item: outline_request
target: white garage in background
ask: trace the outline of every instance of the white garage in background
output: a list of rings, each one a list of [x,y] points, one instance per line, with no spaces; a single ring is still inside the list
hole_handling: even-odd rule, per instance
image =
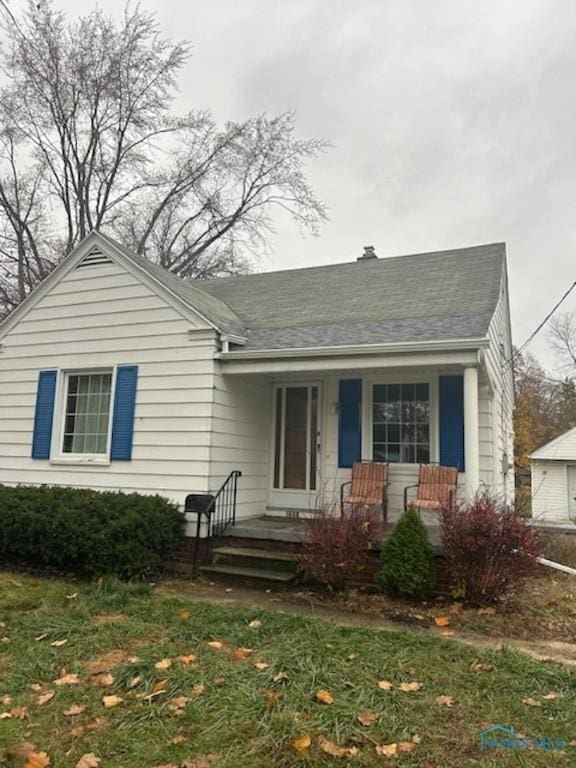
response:
[[[532,509],[533,517],[540,520],[564,523],[569,521],[576,522],[576,428],[573,428],[538,449],[530,456],[531,462],[532,488]]]

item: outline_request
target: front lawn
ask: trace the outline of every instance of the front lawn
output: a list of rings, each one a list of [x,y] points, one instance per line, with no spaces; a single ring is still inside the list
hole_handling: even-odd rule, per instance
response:
[[[320,621],[267,612],[152,597],[147,588],[117,583],[84,584],[2,573],[0,583],[0,725],[0,766],[44,768],[72,768],[88,753],[83,765],[105,768],[245,768],[334,765],[439,768],[475,766],[568,766],[576,760],[574,724],[576,717],[576,687],[574,673],[562,667],[537,663],[514,651],[480,652],[453,642],[412,634],[340,627]],[[566,740],[565,751],[480,751],[479,732],[495,723],[514,727],[521,736]]]

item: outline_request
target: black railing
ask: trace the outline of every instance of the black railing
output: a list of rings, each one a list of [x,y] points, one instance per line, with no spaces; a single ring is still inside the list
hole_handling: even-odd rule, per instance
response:
[[[220,536],[228,526],[235,523],[236,519],[237,492],[238,480],[241,476],[241,472],[236,470],[231,472],[220,488],[214,495],[208,494],[191,494],[186,497],[184,510],[197,515],[196,531],[193,555],[193,570],[196,571],[201,562],[208,562],[214,540]]]

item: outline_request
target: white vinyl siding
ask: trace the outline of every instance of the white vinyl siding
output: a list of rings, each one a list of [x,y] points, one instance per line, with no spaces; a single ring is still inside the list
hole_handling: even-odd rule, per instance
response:
[[[566,521],[569,517],[568,486],[567,467],[566,463],[561,461],[533,461],[531,470],[532,474],[532,518],[547,521]]]
[[[205,492],[210,489],[210,446],[211,442],[215,332],[207,328],[191,313],[181,313],[121,264],[111,263],[70,271],[32,307],[3,338],[0,358],[0,483],[54,484],[131,492],[160,493],[182,505],[187,492]],[[107,466],[64,465],[46,460],[31,460],[31,445],[38,374],[42,369],[77,370],[108,369],[121,364],[137,364],[139,368],[134,437],[133,458],[130,462],[112,462]]]

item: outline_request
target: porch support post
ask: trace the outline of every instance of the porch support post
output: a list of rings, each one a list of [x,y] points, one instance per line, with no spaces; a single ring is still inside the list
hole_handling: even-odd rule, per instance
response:
[[[478,411],[479,407],[478,384],[478,371],[476,367],[464,367],[464,443],[465,465],[465,482],[466,498],[471,500],[477,492],[480,484],[479,463],[479,424]]]

